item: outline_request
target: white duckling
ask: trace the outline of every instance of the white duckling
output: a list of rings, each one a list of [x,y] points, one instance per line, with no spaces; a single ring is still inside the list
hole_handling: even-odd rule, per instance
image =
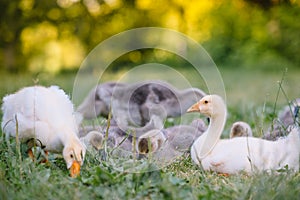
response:
[[[78,126],[74,112],[73,105],[64,91],[55,86],[48,87],[34,86],[32,87],[26,87],[13,94],[4,97],[2,108],[3,113],[2,124],[2,130],[6,133],[7,137],[11,136],[16,137],[16,128],[18,128],[18,136],[23,143],[34,138],[39,141],[36,145],[43,145],[45,151],[57,153],[62,153],[68,169],[70,169],[71,176],[74,177],[80,173],[80,167],[83,163],[86,150],[84,145],[80,141],[77,135],[78,131]]]
[[[242,121],[238,121],[234,123],[231,128],[230,133],[230,138],[239,137],[252,137],[253,135],[250,125],[247,123]]]
[[[199,112],[209,117],[210,119],[210,123],[207,131],[194,142],[191,148],[191,156],[193,161],[197,164],[202,166],[204,170],[210,170],[220,173],[233,174],[242,171],[249,173],[257,171],[260,172],[266,170],[275,170],[283,168],[286,166],[294,171],[299,171],[300,140],[298,127],[293,129],[286,138],[276,141],[269,141],[252,137],[238,137],[230,139],[220,139],[226,120],[227,113],[226,106],[222,98],[217,95],[207,95],[198,102],[189,108],[187,112]]]

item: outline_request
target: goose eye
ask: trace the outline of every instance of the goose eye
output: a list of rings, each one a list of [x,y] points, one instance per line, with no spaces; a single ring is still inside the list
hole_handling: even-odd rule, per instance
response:
[[[206,100],[205,99],[204,104],[207,104],[209,102]]]
[[[70,156],[73,160],[73,154],[70,154]]]

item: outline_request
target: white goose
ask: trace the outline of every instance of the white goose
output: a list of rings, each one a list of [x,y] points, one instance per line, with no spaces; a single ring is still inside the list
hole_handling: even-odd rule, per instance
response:
[[[299,171],[300,140],[298,127],[293,129],[286,138],[276,141],[269,141],[252,137],[238,137],[231,139],[220,139],[226,120],[227,113],[226,106],[222,98],[217,95],[207,95],[198,102],[189,108],[187,112],[199,112],[209,117],[210,119],[210,124],[206,132],[195,141],[191,148],[191,156],[194,162],[199,165],[201,164],[204,170],[210,170],[220,173],[233,174],[242,171],[249,173],[257,171],[260,172],[266,170],[276,170],[286,166],[294,171]]]
[[[16,127],[18,127],[18,135],[21,141],[25,142],[32,139],[38,140],[37,145],[45,146],[44,150],[47,151],[57,153],[62,153],[68,169],[69,169],[72,177],[77,176],[80,172],[80,167],[83,163],[86,150],[84,145],[80,141],[77,135],[78,133],[78,127],[74,113],[73,105],[68,97],[64,92],[56,86],[47,87],[37,86],[23,88],[14,94],[3,97],[3,101],[2,110],[3,111],[2,128],[3,132],[5,132],[7,137],[11,136],[16,137]]]

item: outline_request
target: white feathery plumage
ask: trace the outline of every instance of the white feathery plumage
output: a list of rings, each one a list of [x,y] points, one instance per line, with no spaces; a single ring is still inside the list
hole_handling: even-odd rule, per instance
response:
[[[207,95],[191,107],[187,112],[199,112],[209,117],[210,117],[210,124],[206,132],[195,141],[191,148],[191,157],[196,164],[201,164],[204,170],[210,170],[222,173],[234,174],[243,171],[248,173],[281,169],[287,166],[290,169],[294,171],[299,171],[300,140],[299,136],[299,128],[294,128],[286,138],[276,141],[269,141],[252,137],[238,137],[230,139],[219,139],[223,131],[227,114],[226,105],[220,96],[216,95]]]
[[[32,138],[37,139],[45,146],[45,150],[51,152],[60,153],[62,152],[68,168],[72,167],[75,161],[81,165],[83,164],[85,152],[85,146],[80,141],[77,135],[78,133],[78,126],[75,115],[73,105],[69,98],[62,89],[56,86],[52,86],[47,88],[42,86],[33,86],[31,87],[26,87],[13,94],[8,95],[3,98],[3,102],[2,109],[3,113],[2,126],[3,131],[7,134],[7,137],[11,136],[16,137],[16,124],[18,124],[18,134],[21,141],[25,142]]]

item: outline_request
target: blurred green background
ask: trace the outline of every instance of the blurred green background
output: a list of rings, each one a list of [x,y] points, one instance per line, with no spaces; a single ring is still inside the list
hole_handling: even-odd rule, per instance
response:
[[[172,0],[65,0],[13,0],[0,0],[1,9],[0,36],[0,66],[3,71],[15,72],[31,72],[35,73],[48,72],[56,74],[60,72],[71,71],[76,71],[87,54],[100,42],[120,32],[134,28],[152,26],[170,28],[186,34],[204,46],[219,67],[240,67],[252,69],[256,68],[263,69],[299,68],[300,62],[300,2],[296,0],[216,0],[208,1],[204,0],[196,1]],[[129,54],[114,65],[117,69],[125,67],[127,62],[139,63],[145,62],[149,59],[162,58],[167,62],[173,60],[172,55],[160,54],[149,51],[144,52],[139,51]]]
[[[88,54],[99,44],[106,39],[124,31],[140,27],[161,27],[175,30],[187,35],[203,46],[215,62],[222,75],[226,90],[228,103],[233,105],[255,103],[262,105],[266,102],[277,102],[283,104],[287,104],[287,99],[291,100],[300,96],[299,78],[300,74],[300,1],[294,0],[201,0],[197,1],[171,0],[42,0],[0,0],[1,15],[0,20],[0,97],[36,82],[42,85],[58,85],[71,94],[77,71]],[[189,78],[189,74],[193,74],[191,64],[178,56],[166,51],[155,49],[138,49],[122,56],[115,60],[106,70],[106,74],[102,77],[101,82],[117,80],[125,74],[130,68],[147,63],[160,63],[171,67]],[[287,98],[281,92],[280,99],[276,100],[277,92],[279,88],[278,82],[287,68],[283,85]],[[191,78],[189,81],[195,86],[201,88],[207,92],[201,84]],[[176,82],[176,77],[167,77],[172,80]],[[83,91],[82,98],[86,95],[87,91]]]

